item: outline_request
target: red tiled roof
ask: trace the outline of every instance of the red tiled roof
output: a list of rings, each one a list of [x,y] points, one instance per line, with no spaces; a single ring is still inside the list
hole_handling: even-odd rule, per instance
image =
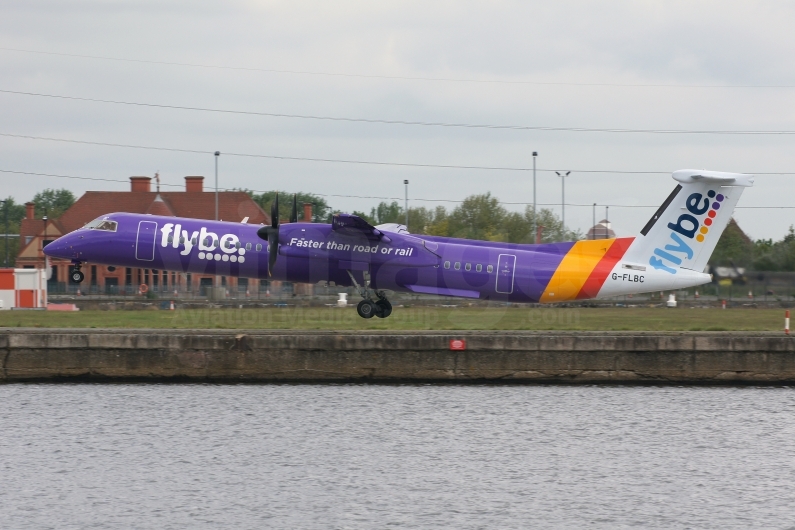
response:
[[[146,213],[203,219],[215,219],[215,192],[160,192],[161,202],[156,200],[158,192],[106,192],[88,191],[58,219],[65,233],[78,229],[88,222],[104,214],[113,212]],[[250,224],[270,223],[270,218],[244,191],[219,192],[219,220],[238,222],[248,216]]]
[[[146,212],[148,214],[163,216],[175,216],[175,215],[171,207],[164,200],[158,192],[155,198]]]
[[[25,218],[21,220],[20,227],[20,234],[22,237],[31,236],[36,236],[40,234],[44,231],[44,219],[29,219]],[[60,234],[65,233],[61,224],[57,219],[51,219],[47,221],[48,228],[55,227]]]

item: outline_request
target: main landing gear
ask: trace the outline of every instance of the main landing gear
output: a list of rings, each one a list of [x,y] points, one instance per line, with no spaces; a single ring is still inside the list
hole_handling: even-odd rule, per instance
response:
[[[369,272],[364,271],[364,287],[360,286],[351,272],[347,272],[360,295],[364,298],[357,306],[357,312],[360,317],[368,319],[374,316],[381,318],[385,318],[391,315],[392,311],[392,305],[387,299],[383,291],[375,290],[370,288],[370,279]]]
[[[76,262],[70,276],[73,283],[80,284],[84,279],[84,275],[81,271],[81,262]]]

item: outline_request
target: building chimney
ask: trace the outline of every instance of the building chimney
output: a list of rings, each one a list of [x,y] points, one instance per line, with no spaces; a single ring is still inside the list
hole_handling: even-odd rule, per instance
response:
[[[303,221],[306,222],[312,222],[312,203],[304,203],[303,206]]]
[[[27,202],[26,204],[25,202],[26,210],[26,218],[29,219],[34,219],[35,217],[35,203],[31,202]]]
[[[131,192],[150,192],[151,190],[150,183],[151,185],[151,177],[146,177],[139,176],[137,177],[130,177],[131,185]]]
[[[200,193],[203,192],[203,176],[185,176],[186,187],[185,191],[189,193],[198,192]]]

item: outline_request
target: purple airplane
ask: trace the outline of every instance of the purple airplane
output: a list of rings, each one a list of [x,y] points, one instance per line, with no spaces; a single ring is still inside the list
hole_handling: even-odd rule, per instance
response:
[[[340,286],[354,286],[363,298],[356,309],[362,318],[388,317],[393,310],[388,298],[389,292],[407,292],[510,302],[547,303],[685,288],[711,282],[711,276],[703,272],[744,188],[754,185],[751,175],[682,169],[673,173],[677,186],[637,236],[534,245],[502,243],[410,234],[402,224],[372,226],[356,215],[335,214],[331,224],[298,223],[294,198],[290,224],[279,225],[278,196],[271,207],[272,226],[123,213],[109,213],[56,240],[44,249],[46,255],[71,260],[76,267],[71,279],[79,284],[83,279],[81,264],[88,263],[309,283],[330,282]]]

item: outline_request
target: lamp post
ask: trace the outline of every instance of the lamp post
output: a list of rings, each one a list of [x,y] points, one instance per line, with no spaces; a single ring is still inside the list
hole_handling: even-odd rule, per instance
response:
[[[220,151],[216,151],[214,154],[215,162],[215,220],[218,221],[219,219],[219,206],[218,183],[218,160],[220,155]],[[216,274],[213,279],[213,289],[212,298],[215,299],[217,298],[217,291],[220,283],[218,274]]]
[[[533,162],[533,234],[534,242],[537,237],[537,213],[536,208],[537,204],[536,197],[536,160],[538,153],[535,151],[532,152]]]
[[[2,200],[4,212],[4,220],[5,248],[4,267],[8,267],[8,247],[9,239],[8,241],[9,236],[8,231],[8,200]]]
[[[408,201],[408,188],[409,180],[405,179],[404,181],[405,189],[405,222],[406,230],[408,231],[409,218]]]
[[[219,208],[218,185],[218,159],[220,155],[220,151],[216,151],[214,154],[215,160],[215,220],[217,221],[219,218]]]
[[[564,235],[566,230],[565,223],[565,177],[569,176],[572,171],[568,171],[564,174],[559,173],[561,172],[556,171],[557,177],[561,177],[562,189],[562,224]]]
[[[591,237],[592,241],[596,239],[596,228],[595,215],[595,211],[597,204],[593,202],[592,216],[593,222],[591,232],[592,232]]]
[[[606,205],[605,224],[605,238],[606,240],[609,236],[609,206]]]

